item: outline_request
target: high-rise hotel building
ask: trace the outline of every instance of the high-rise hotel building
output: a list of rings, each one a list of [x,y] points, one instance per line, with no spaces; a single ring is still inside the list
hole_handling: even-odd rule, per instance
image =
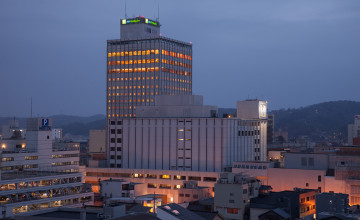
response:
[[[187,43],[167,38],[161,36],[160,31],[160,23],[143,17],[121,20],[121,32],[120,39],[112,40],[107,40],[107,120],[108,124],[110,119],[136,117],[135,111],[137,106],[149,106],[154,105],[155,96],[162,95],[188,95],[192,94],[192,47],[191,43]]]

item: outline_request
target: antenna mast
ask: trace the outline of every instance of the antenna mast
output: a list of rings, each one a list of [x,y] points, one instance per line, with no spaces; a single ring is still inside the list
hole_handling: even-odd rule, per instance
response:
[[[126,4],[126,0],[125,1],[125,19],[127,19],[127,11]]]
[[[32,97],[31,95],[31,101],[30,112],[30,116],[32,119]]]
[[[159,23],[159,1],[158,4],[158,15],[157,20]]]

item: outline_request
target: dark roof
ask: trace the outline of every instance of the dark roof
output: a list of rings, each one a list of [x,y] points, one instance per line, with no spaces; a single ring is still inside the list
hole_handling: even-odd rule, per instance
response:
[[[40,220],[41,218],[41,217],[61,219],[80,219],[80,212],[76,211],[53,211],[55,212],[50,212],[37,215],[35,216],[39,217]],[[91,213],[87,212],[86,215],[86,219],[89,220],[97,220],[97,213]]]
[[[193,212],[188,210],[177,204],[173,203],[158,207],[158,209],[160,209],[179,219],[186,220],[190,219],[191,220],[206,220],[206,219],[198,215]],[[172,210],[177,210],[179,213],[179,215],[177,215],[173,214],[173,213],[165,208],[165,206],[169,206],[171,209]]]
[[[150,213],[134,213],[132,214],[128,214],[128,215],[116,218],[113,220],[135,220],[133,219],[140,220],[160,220],[162,219],[158,218],[152,214]]]
[[[151,209],[151,207],[147,207],[138,205],[136,205],[134,206],[128,210],[128,213],[149,213]]]
[[[267,214],[271,212],[275,213],[285,219],[289,219],[291,217],[287,212],[282,209],[278,208],[271,210],[260,215],[259,216],[259,217]]]

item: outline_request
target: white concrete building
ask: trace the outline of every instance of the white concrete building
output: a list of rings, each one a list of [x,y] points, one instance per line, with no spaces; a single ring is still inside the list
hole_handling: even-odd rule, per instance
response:
[[[115,119],[110,119],[108,123],[108,156],[110,168],[147,169],[174,170],[220,172],[226,167],[231,167],[234,161],[266,161],[266,145],[267,124],[266,115],[260,115],[258,107],[253,110],[252,106],[255,101],[247,101],[239,102],[244,110],[249,107],[259,117],[243,118],[217,118],[217,106],[202,106],[202,96],[157,96],[155,106],[146,106],[138,107],[136,113],[142,117]],[[256,101],[259,106],[262,101]]]
[[[2,146],[0,152],[0,157],[1,161],[0,166],[0,204],[2,208],[1,218],[17,215],[32,215],[55,209],[60,206],[79,207],[85,204],[92,204],[94,196],[92,191],[89,185],[84,184],[83,174],[80,170],[79,163],[79,149],[54,148],[52,142],[51,133],[52,135],[51,127],[52,123],[51,119],[32,118],[27,120],[27,136],[25,144],[21,144],[20,150],[9,140],[2,140]]]

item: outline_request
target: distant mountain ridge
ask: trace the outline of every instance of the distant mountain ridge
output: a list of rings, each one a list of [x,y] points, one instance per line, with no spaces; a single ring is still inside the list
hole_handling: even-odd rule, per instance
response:
[[[327,135],[330,135],[334,133],[340,133],[346,136],[347,134],[347,125],[353,122],[354,115],[360,114],[360,102],[350,101],[331,101],[294,109],[282,109],[269,112],[269,114],[275,114],[275,130],[280,129],[284,131],[288,131],[290,137],[297,137],[302,135],[306,135],[312,137]],[[53,118],[53,128],[62,128],[65,134],[88,136],[89,130],[96,129],[105,129],[105,115],[98,114],[89,117],[64,115],[57,115],[49,116],[49,118]],[[236,114],[236,109],[232,108],[219,108],[218,117],[222,117],[223,114]],[[0,117],[0,127],[6,123],[14,117]],[[25,128],[26,126],[26,118],[15,118],[19,121],[20,127]]]
[[[342,101],[334,101],[321,103],[295,109],[284,109],[271,111],[269,114],[275,114],[275,130],[280,129],[284,131],[288,131],[289,136],[296,137],[303,135],[306,135],[311,137],[332,135],[333,133],[342,134],[345,138],[347,135],[347,125],[354,122],[354,115],[360,114],[360,102],[351,101]]]

